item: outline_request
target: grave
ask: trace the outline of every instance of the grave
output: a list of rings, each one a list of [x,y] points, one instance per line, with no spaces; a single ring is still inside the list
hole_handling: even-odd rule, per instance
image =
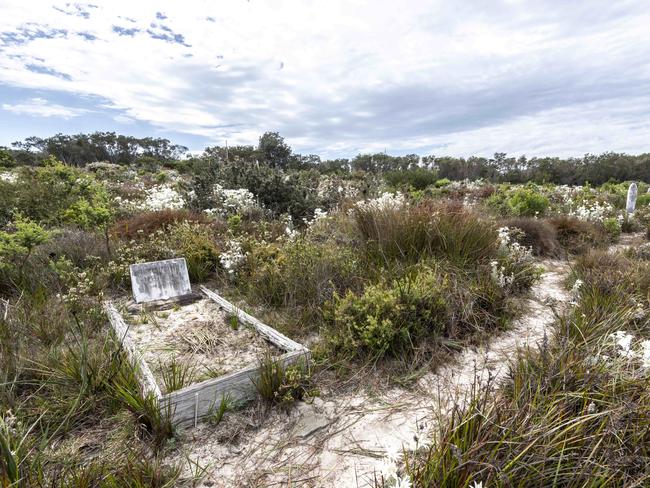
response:
[[[159,321],[154,318],[153,326],[144,326],[135,314],[149,309],[135,308],[126,302],[118,303],[122,311],[111,301],[105,301],[104,306],[111,325],[129,358],[136,367],[143,393],[156,397],[161,412],[170,416],[175,424],[190,424],[211,413],[225,396],[239,404],[254,399],[257,394],[254,382],[260,377],[260,363],[256,355],[263,350],[285,366],[301,360],[308,361],[310,353],[308,349],[255,318],[205,286],[199,286],[200,294],[192,293],[185,258],[131,265],[132,288],[135,300],[141,306],[195,295],[199,301],[175,302],[174,311],[149,313],[151,317],[158,314]],[[188,357],[199,364],[201,375],[196,382],[167,393],[163,380],[165,372],[163,362],[159,359],[186,361]]]

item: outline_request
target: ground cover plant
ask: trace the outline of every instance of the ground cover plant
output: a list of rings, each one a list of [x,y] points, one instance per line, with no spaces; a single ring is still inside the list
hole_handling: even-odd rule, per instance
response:
[[[647,299],[650,288],[649,250],[638,243],[624,253],[607,252],[608,246],[640,237],[650,221],[644,184],[639,184],[638,208],[631,216],[625,211],[628,182],[607,180],[644,177],[645,156],[605,155],[580,165],[573,180],[559,173],[560,162],[530,164],[531,183],[492,162],[361,155],[350,161],[315,161],[292,153],[277,134],[269,133],[257,147],[210,148],[200,157],[178,158],[182,148],[162,142],[139,140],[144,152],[99,161],[60,148],[82,138],[100,156],[105,143],[97,137],[33,141],[35,145],[6,151],[0,182],[0,480],[1,486],[194,486],[208,470],[174,455],[192,441],[159,411],[153,397],[142,395],[134,368],[107,327],[101,301],[130,295],[129,264],[185,256],[192,283],[212,286],[291,337],[310,343],[313,362],[285,368],[268,357],[259,357],[264,373],[257,385],[259,415],[292,415],[292,408],[337,396],[330,384],[365,387],[367,370],[392,386],[415,389],[419,376],[433,374],[463,351],[499,337],[527,312],[523,304],[552,262],[573,263],[566,287],[574,290],[573,305],[559,312],[552,332],[540,347],[514,351],[510,374],[503,384],[477,387],[469,404],[450,413],[422,447],[396,456],[395,473],[415,486],[624,486],[642,486],[648,482],[648,354]],[[199,380],[192,365],[175,357],[159,364],[166,390],[173,391]],[[210,429],[224,429],[237,408],[226,397],[215,403]],[[184,338],[188,350],[221,344],[198,330]],[[627,162],[622,174],[603,174],[612,158]],[[398,477],[377,477],[377,483],[395,487]],[[227,327],[239,328],[236,318]]]

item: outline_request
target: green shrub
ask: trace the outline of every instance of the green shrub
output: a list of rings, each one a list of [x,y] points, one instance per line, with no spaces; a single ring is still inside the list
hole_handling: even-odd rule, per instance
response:
[[[418,168],[414,169],[401,171],[392,171],[385,173],[384,177],[387,183],[392,187],[397,189],[403,187],[415,190],[422,190],[435,183],[437,186],[437,177],[436,172],[422,168]]]
[[[614,217],[610,217],[603,220],[603,227],[610,237],[612,241],[616,240],[620,235],[622,231],[622,226],[618,219]]]
[[[489,276],[478,274],[466,274],[457,270],[445,270],[440,264],[429,266],[420,265],[410,270],[403,276],[392,281],[384,281],[368,285],[360,295],[349,291],[344,296],[335,296],[328,310],[329,341],[333,350],[347,357],[379,357],[384,356],[409,357],[418,349],[465,340],[469,335],[503,325],[508,313],[504,292]]]
[[[435,187],[440,188],[442,188],[447,186],[452,182],[447,178],[443,178],[438,180],[435,182]]]
[[[641,207],[648,206],[650,203],[650,194],[646,193],[642,193],[644,194],[639,194],[637,197],[636,203],[637,207]]]
[[[196,163],[190,188],[194,195],[192,206],[197,209],[213,208],[218,204],[214,200],[214,185],[219,184],[226,189],[247,189],[257,197],[262,205],[276,215],[289,213],[297,222],[312,215],[315,208],[319,206],[317,190],[320,176],[317,171],[286,172],[281,169],[253,162],[243,161],[217,163],[209,160],[203,160]]]
[[[24,278],[24,270],[35,248],[51,240],[53,233],[44,229],[44,228],[27,218],[20,217],[16,217],[10,227],[11,231],[0,231],[0,290],[4,289],[8,289],[16,285],[21,286]]]
[[[220,253],[215,242],[213,232],[210,226],[187,221],[174,224],[169,227],[167,241],[177,256],[185,257],[187,264],[189,274],[192,281],[200,282],[205,281],[210,274],[217,270],[220,265],[219,258]]]
[[[327,242],[319,244],[300,238],[283,246],[266,243],[253,243],[242,274],[246,277],[246,286],[249,294],[257,300],[274,307],[298,307],[310,309],[315,312],[336,293],[352,288],[358,288],[358,261],[355,251],[346,247],[338,247],[335,243]]]
[[[295,401],[300,400],[309,395],[312,391],[311,371],[307,362],[302,360],[294,364],[285,366],[281,361],[272,357],[270,353],[266,353],[260,360],[260,376],[253,381],[256,388],[260,396],[266,401],[271,404],[280,406],[284,408],[289,408]]]
[[[516,190],[507,198],[506,203],[512,215],[520,217],[531,217],[543,215],[549,205],[549,201],[547,197],[530,188],[520,188]]]

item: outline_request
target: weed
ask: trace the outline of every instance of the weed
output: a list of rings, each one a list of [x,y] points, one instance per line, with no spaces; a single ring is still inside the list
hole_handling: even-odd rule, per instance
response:
[[[226,413],[234,408],[234,402],[230,394],[222,396],[218,404],[213,404],[210,408],[207,415],[210,424],[216,426],[222,421],[225,414]]]
[[[173,357],[169,362],[159,365],[160,372],[165,391],[167,393],[179,390],[193,383],[196,375],[196,368],[195,363],[180,361]]]

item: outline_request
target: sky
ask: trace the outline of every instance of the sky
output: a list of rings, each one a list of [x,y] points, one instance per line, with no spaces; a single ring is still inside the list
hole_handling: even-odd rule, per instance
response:
[[[650,151],[650,5],[649,1],[462,0],[401,1],[315,0],[129,1],[117,0],[82,3],[36,0],[0,0],[0,146],[34,135],[44,137],[60,133],[109,131],[138,136],[164,137],[198,151],[209,145],[255,144],[264,131],[278,131],[296,152],[331,158],[385,150],[390,154],[491,155],[495,152],[533,156],[576,156],[613,150],[636,154]]]

